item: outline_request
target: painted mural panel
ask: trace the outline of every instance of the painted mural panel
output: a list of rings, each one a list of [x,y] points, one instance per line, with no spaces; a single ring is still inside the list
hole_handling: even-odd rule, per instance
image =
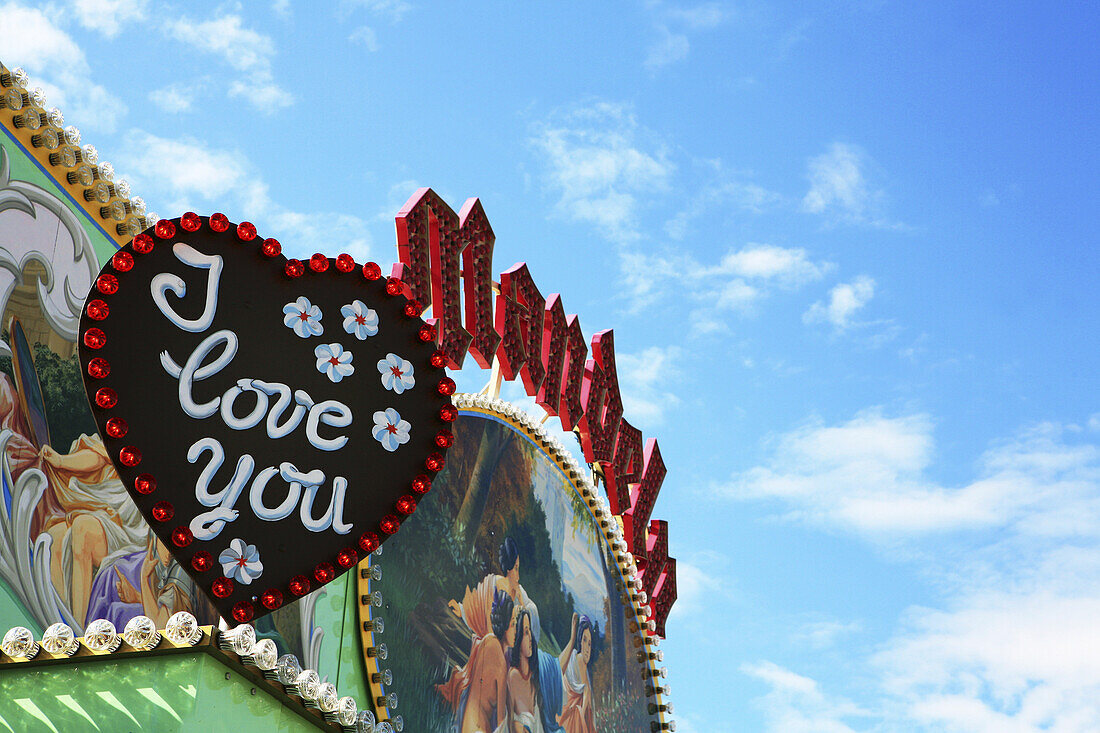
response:
[[[0,514],[0,579],[7,593],[39,630],[62,619],[79,631],[91,619],[107,618],[121,629],[133,615],[147,614],[161,626],[176,610],[192,610],[204,624],[215,620],[211,610],[195,591],[194,584],[152,534],[125,491],[108,458],[86,403],[76,351],[77,326],[83,301],[103,260],[115,248],[19,147],[8,138],[0,136],[0,440],[3,502]]]
[[[455,425],[456,440],[445,468],[399,533],[386,544],[380,562],[384,573],[385,603],[381,611],[391,652],[388,661],[402,714],[409,729],[434,732],[505,731],[509,733],[582,733],[649,729],[644,691],[616,585],[619,571],[587,506],[551,458],[526,436],[503,421],[464,411]]]

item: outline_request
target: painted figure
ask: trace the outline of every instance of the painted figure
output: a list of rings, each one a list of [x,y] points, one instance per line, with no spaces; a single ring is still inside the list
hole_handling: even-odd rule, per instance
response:
[[[512,649],[510,655],[510,669],[508,673],[508,726],[505,730],[509,733],[546,733],[542,722],[538,651],[533,633],[531,615],[525,610],[521,610],[517,615],[516,636],[516,644]]]
[[[44,532],[53,538],[51,557],[51,579],[60,596],[68,605],[78,622],[86,625],[93,581],[98,570],[120,556],[146,546],[148,528],[111,464],[101,439],[96,435],[81,435],[73,444],[68,454],[62,454],[45,445],[41,450],[42,467],[47,476],[49,487],[38,506],[32,524],[32,537]]]
[[[518,546],[512,537],[506,537],[498,549],[498,559],[503,575],[489,574],[473,589],[467,588],[461,603],[455,600],[448,601],[448,605],[452,612],[461,618],[477,639],[488,634],[490,630],[490,617],[494,596],[498,590],[506,593],[516,606],[527,610],[532,616],[535,638],[539,637],[538,609],[519,583],[520,561]]]
[[[574,613],[570,641],[560,658],[566,696],[562,712],[558,717],[558,721],[565,733],[596,733],[589,672],[589,666],[592,658],[593,634],[591,623],[587,617]]]
[[[455,729],[461,733],[489,733],[497,728],[506,713],[507,692],[508,652],[515,642],[516,626],[515,606],[510,596],[498,590],[491,613],[492,633],[475,641],[467,664],[463,668],[455,667],[448,681],[435,687],[455,708]]]

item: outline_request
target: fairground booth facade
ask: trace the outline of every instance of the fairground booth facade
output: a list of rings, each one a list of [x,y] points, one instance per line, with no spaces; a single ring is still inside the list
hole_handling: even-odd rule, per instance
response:
[[[563,733],[675,731],[659,644],[677,589],[665,523],[651,516],[666,473],[657,440],[633,427],[623,412],[611,329],[585,335],[577,315],[566,315],[564,283],[544,283],[522,263],[494,270],[494,234],[480,202],[470,198],[457,213],[430,189],[416,190],[396,216],[395,263],[356,262],[337,251],[288,260],[275,233],[211,212],[175,212],[160,220],[19,68],[0,65],[0,650],[0,731],[367,731]],[[483,368],[488,386],[478,394],[459,394],[448,372],[473,364]],[[546,414],[537,416],[499,399],[501,381],[516,380]]]

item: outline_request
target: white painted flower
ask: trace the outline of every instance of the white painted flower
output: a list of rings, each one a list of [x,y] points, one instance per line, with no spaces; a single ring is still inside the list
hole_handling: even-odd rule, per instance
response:
[[[298,337],[305,338],[321,335],[324,331],[321,323],[322,313],[319,307],[311,304],[307,298],[300,296],[295,302],[286,304],[283,309],[285,325],[293,330]]]
[[[352,362],[353,354],[349,351],[345,351],[339,343],[319,344],[315,349],[316,363],[318,371],[327,375],[330,380],[335,383],[340,382],[342,378],[350,375],[355,371]]]
[[[401,418],[400,414],[394,408],[388,408],[384,411],[379,411],[374,413],[373,417],[375,425],[372,431],[373,437],[380,442],[385,450],[392,452],[400,445],[409,442],[410,436],[411,424]]]
[[[247,544],[241,539],[235,538],[230,542],[230,546],[221,552],[218,559],[222,566],[223,574],[227,577],[246,585],[262,575],[263,567],[259,557],[259,553],[255,545]]]
[[[347,333],[355,335],[359,340],[363,340],[378,333],[379,318],[376,312],[368,307],[361,300],[355,300],[350,304],[342,306],[341,313],[344,317],[343,328]]]
[[[377,367],[381,375],[381,380],[385,389],[391,390],[397,394],[402,394],[405,390],[410,389],[414,386],[415,382],[413,375],[413,365],[408,361],[393,353],[388,353],[385,359],[377,361]]]

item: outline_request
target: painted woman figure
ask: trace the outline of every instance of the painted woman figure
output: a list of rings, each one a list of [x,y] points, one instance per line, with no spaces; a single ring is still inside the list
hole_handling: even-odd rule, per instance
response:
[[[496,591],[502,591],[508,595],[516,606],[528,610],[532,617],[535,639],[539,637],[540,628],[537,608],[519,582],[520,562],[518,546],[512,537],[505,537],[498,550],[498,559],[503,575],[489,574],[473,589],[467,588],[461,603],[455,600],[449,601],[448,605],[452,611],[461,618],[474,635],[475,640],[490,633],[490,615]]]
[[[83,625],[90,620],[87,616],[93,581],[105,559],[146,547],[148,528],[111,464],[101,439],[96,435],[82,435],[72,445],[69,454],[62,454],[45,445],[41,450],[42,467],[48,479],[48,488],[36,508],[31,529],[32,538],[45,531],[52,537],[51,562],[51,579],[58,594],[68,605],[75,619]]]
[[[565,733],[596,733],[589,670],[593,648],[593,631],[591,623],[587,616],[579,616],[574,612],[570,641],[560,658],[566,696],[562,712],[558,717],[558,721]]]
[[[516,643],[510,654],[510,669],[508,673],[508,728],[502,728],[510,733],[546,733],[542,721],[538,652],[533,632],[531,615],[525,610],[521,610],[517,616],[516,635]]]
[[[446,682],[434,686],[440,695],[451,704],[454,711],[454,725],[452,730],[464,733],[475,731],[493,731],[504,714],[506,697],[507,654],[515,639],[515,623],[514,604],[507,594],[501,591],[496,594],[491,615],[492,633],[474,641],[467,664],[462,667],[455,666]]]

